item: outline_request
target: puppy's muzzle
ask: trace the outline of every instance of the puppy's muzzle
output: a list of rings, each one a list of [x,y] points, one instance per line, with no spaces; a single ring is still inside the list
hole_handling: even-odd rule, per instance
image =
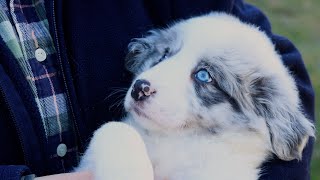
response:
[[[137,79],[139,80],[136,80],[133,86],[131,93],[132,98],[136,101],[142,101],[146,99],[156,92],[151,86],[150,82],[146,80],[142,79]]]

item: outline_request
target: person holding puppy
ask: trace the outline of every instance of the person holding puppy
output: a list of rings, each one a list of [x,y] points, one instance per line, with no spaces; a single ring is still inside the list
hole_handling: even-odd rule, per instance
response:
[[[305,113],[310,119],[314,119],[314,96],[311,84],[302,60],[301,56],[292,43],[285,38],[273,34],[268,20],[258,9],[239,0],[233,1],[229,0],[173,1],[114,1],[98,2],[60,1],[0,0],[1,4],[0,29],[0,134],[0,179],[32,179],[35,175],[41,179],[88,179],[92,178],[91,172],[68,173],[78,164],[80,155],[85,150],[93,131],[106,121],[120,119],[121,113],[117,110],[108,108],[115,103],[113,98],[105,98],[113,87],[129,87],[131,76],[124,68],[125,49],[131,38],[137,37],[151,28],[164,27],[174,21],[214,11],[223,11],[239,17],[242,21],[254,24],[262,29],[271,38],[283,60],[285,64],[295,76],[297,82]],[[267,172],[259,179],[309,179],[309,167],[312,150],[312,139],[305,148],[301,162],[296,160],[287,162],[277,159],[263,164]],[[46,176],[53,174],[59,175]]]

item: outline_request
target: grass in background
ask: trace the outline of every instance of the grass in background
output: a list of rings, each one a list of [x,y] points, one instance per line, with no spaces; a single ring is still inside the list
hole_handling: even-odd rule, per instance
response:
[[[267,0],[263,1],[259,0],[247,0],[247,2],[256,6],[266,14],[272,24],[273,32],[276,34],[282,35],[290,39],[298,48],[302,55],[312,81],[316,96],[316,111],[315,109],[317,124],[317,130],[320,131],[320,97],[319,99],[320,91],[320,16],[320,0]],[[320,133],[317,133],[317,140],[315,145],[311,167],[311,180],[320,180]]]

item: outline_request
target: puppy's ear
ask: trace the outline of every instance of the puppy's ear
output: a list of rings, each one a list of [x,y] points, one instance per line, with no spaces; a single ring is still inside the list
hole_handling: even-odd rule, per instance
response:
[[[302,152],[310,136],[314,136],[314,125],[302,114],[299,103],[298,94],[295,84],[291,78],[288,79],[289,83],[287,84],[276,83],[275,78],[260,77],[253,80],[250,86],[253,103],[257,114],[265,118],[267,126],[269,130],[271,144],[273,153],[277,155],[280,159],[285,160],[301,159]]]
[[[160,30],[150,30],[145,37],[141,38],[136,38],[131,41],[128,46],[128,53],[125,59],[126,64],[125,64],[127,69],[134,74],[137,75],[155,65],[161,57],[165,48],[165,47],[169,45],[168,33],[164,33],[164,31]]]
[[[136,75],[140,73],[143,69],[143,65],[148,55],[154,49],[152,44],[145,38],[135,38],[129,43],[128,48],[128,53],[125,58],[125,67],[131,72]]]
[[[125,59],[126,64],[125,65],[128,70],[134,74],[137,75],[159,63],[163,57],[171,55],[178,51],[182,43],[177,39],[177,33],[173,30],[167,29],[163,30],[157,29],[159,30],[153,30],[149,31],[145,37],[141,38],[136,38],[131,41],[128,46],[128,53]]]

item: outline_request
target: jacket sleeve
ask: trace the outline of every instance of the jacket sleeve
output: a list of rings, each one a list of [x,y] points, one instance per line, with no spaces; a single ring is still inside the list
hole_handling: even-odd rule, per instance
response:
[[[236,0],[233,5],[231,12],[233,14],[240,18],[242,21],[250,23],[260,27],[260,29],[266,32],[266,33],[272,40],[275,45],[276,49],[281,56],[283,62],[289,69],[289,70],[294,77],[299,91],[299,95],[301,99],[303,109],[306,116],[314,123],[314,92],[312,87],[311,82],[302,59],[301,55],[293,44],[287,39],[281,36],[273,34],[271,30],[271,26],[267,18],[260,10],[253,6],[245,3],[241,0]],[[275,158],[271,161],[264,164],[262,169],[264,170],[260,179],[270,179],[274,180],[283,179],[288,179],[305,180],[310,179],[310,173],[309,171],[311,158],[314,138],[310,138],[308,143],[304,150],[303,155],[303,159],[299,161],[298,160],[288,161],[283,161],[277,158]]]
[[[0,180],[21,180],[22,177],[27,175],[30,174],[30,171],[28,167],[27,166],[19,165],[9,165],[3,166],[5,165],[0,165]]]

